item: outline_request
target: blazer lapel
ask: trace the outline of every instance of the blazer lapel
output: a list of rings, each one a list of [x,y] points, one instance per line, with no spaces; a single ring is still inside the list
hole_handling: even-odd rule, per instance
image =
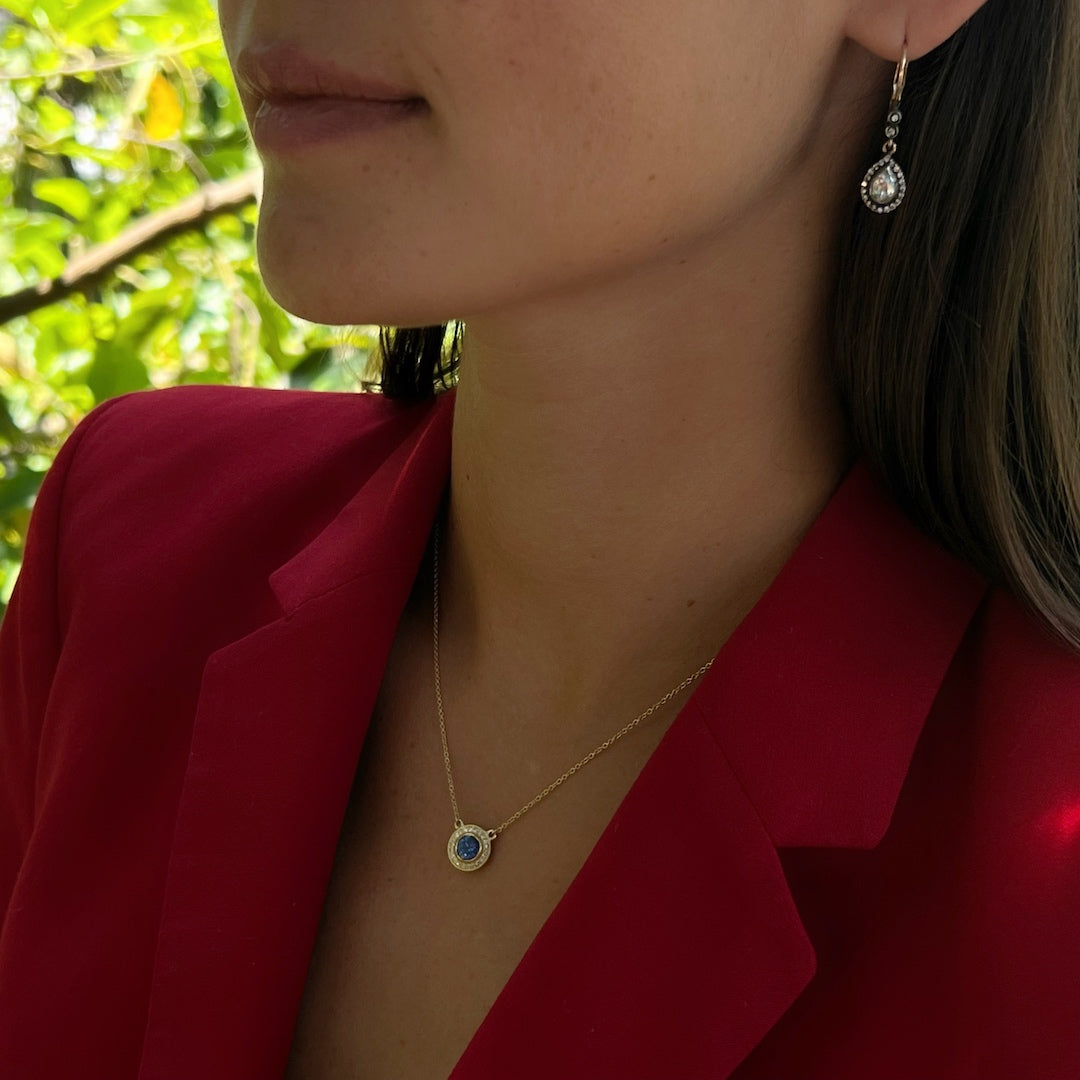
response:
[[[451,1075],[451,1080],[485,1080],[505,1076],[528,1080],[558,1076],[722,1080],[754,1046],[813,977],[816,955],[797,913],[775,849],[698,708],[687,705],[669,727],[578,874],[532,944]]]
[[[205,665],[166,885],[139,1079],[265,1080],[283,1073],[355,770],[388,655],[448,477],[451,403],[442,397],[404,428],[405,435],[325,529],[268,578],[282,615],[212,653]]]
[[[453,1071],[452,1080],[574,1075],[723,1080],[772,1027],[814,975],[816,959],[776,851],[787,844],[874,846],[886,829],[918,736],[956,647],[985,589],[984,581],[914,529],[857,463],[771,587],[723,648],[648,761],[576,878],[541,930]],[[140,1079],[262,1080],[283,1074],[354,773],[389,651],[449,475],[454,391],[417,410],[417,420],[359,491],[309,544],[269,576],[282,615],[210,655],[206,664],[166,888]]]
[[[799,915],[777,852],[784,846],[876,847],[888,827],[920,733],[956,649],[987,588],[987,581],[914,528],[860,463],[855,464],[773,583],[730,638],[661,740],[582,868],[470,1044],[450,1080],[483,1080],[508,1075],[523,1080],[572,1075],[724,1080],[775,1025],[816,972],[816,953]]]

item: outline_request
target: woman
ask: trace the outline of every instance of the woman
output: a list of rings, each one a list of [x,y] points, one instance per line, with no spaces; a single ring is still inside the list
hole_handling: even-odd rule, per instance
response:
[[[299,5],[282,0],[220,0],[223,34],[265,173],[257,246],[268,289],[289,311],[317,321],[384,325],[382,393],[328,394],[191,386],[115,398],[95,408],[63,447],[36,503],[23,569],[0,635],[2,730],[0,1057],[14,1077],[532,1080],[537,1077],[1062,1080],[1080,1075],[1080,417],[1077,164],[1080,121],[1080,2],[949,0],[626,3],[577,1]]]

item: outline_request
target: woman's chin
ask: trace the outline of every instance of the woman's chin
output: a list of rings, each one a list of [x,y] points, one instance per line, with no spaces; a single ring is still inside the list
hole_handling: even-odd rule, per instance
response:
[[[259,255],[259,270],[266,291],[281,308],[292,315],[310,322],[336,326],[364,326],[421,327],[449,321],[451,316],[442,317],[434,310],[418,304],[417,297],[403,287],[398,295],[389,295],[367,275],[339,275],[334,283],[326,271],[327,258],[317,266],[294,262],[280,262],[273,258]]]
[[[337,298],[324,289],[317,290],[304,287],[304,282],[293,272],[278,273],[272,263],[260,262],[259,272],[267,292],[280,307],[293,316],[312,322],[334,325],[354,324],[359,321],[349,316],[342,317],[343,313]],[[354,303],[353,314],[358,309]]]
[[[292,235],[285,237],[273,230],[265,230],[260,222],[256,237],[258,270],[266,290],[276,303],[292,315],[309,321],[334,325],[357,324],[370,321],[371,307],[363,298],[364,284],[362,279],[358,281],[345,268],[346,256],[335,245],[321,243],[310,233],[303,237]]]

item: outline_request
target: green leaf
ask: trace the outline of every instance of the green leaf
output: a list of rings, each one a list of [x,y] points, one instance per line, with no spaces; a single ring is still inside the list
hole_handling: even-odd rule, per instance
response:
[[[89,191],[81,181],[71,178],[46,178],[33,181],[32,189],[35,197],[54,204],[62,209],[77,221],[83,221],[89,214],[93,201]]]
[[[37,122],[40,130],[49,135],[56,136],[69,133],[74,125],[74,118],[73,113],[48,96],[40,95],[36,101]]]
[[[130,205],[120,197],[113,197],[104,205],[99,205],[88,223],[90,227],[90,234],[89,239],[93,242],[100,242],[111,238],[120,232],[131,216]]]
[[[16,226],[14,233],[14,251],[10,262],[23,274],[27,266],[32,266],[42,277],[53,277],[61,273],[68,262],[58,245],[69,236],[73,228],[73,223],[57,215],[37,213],[27,216],[24,224]]]
[[[35,4],[35,0],[5,0],[3,7],[9,12],[17,18],[26,22],[30,21],[31,12]]]
[[[45,473],[19,467],[12,475],[5,476],[0,482],[0,515],[5,515],[20,507],[29,506],[38,492]]]
[[[78,0],[63,18],[61,27],[66,35],[74,35],[87,26],[112,13],[123,4],[126,0]]]
[[[93,335],[99,341],[112,339],[115,335],[118,321],[114,310],[106,304],[94,303],[89,306],[88,314]]]
[[[45,241],[62,241],[69,236],[73,228],[72,223],[57,215],[44,212],[24,214],[22,223],[17,223],[14,230],[16,258],[21,253],[23,244],[30,245]]]
[[[141,294],[136,294],[131,313],[122,320],[112,341],[117,346],[135,351],[150,331],[162,318],[172,317],[173,313],[169,304],[155,303],[135,306]]]
[[[131,391],[151,387],[151,381],[145,365],[134,349],[128,346],[118,346],[114,340],[100,344],[86,381],[97,402]]]
[[[202,385],[211,384],[228,384],[232,382],[227,373],[215,370],[195,371],[188,370],[181,373],[176,381],[181,385],[194,384]]]
[[[109,168],[124,169],[129,167],[130,161],[122,146],[114,147],[100,147],[80,142],[70,134],[57,140],[50,145],[51,152],[75,160],[90,161]]]

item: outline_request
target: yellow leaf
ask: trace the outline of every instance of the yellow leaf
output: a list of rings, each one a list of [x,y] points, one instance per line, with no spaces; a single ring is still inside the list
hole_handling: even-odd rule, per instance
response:
[[[183,117],[183,108],[178,94],[167,78],[159,73],[154,76],[147,94],[147,104],[144,122],[147,135],[152,139],[161,141],[174,137],[180,130]]]

